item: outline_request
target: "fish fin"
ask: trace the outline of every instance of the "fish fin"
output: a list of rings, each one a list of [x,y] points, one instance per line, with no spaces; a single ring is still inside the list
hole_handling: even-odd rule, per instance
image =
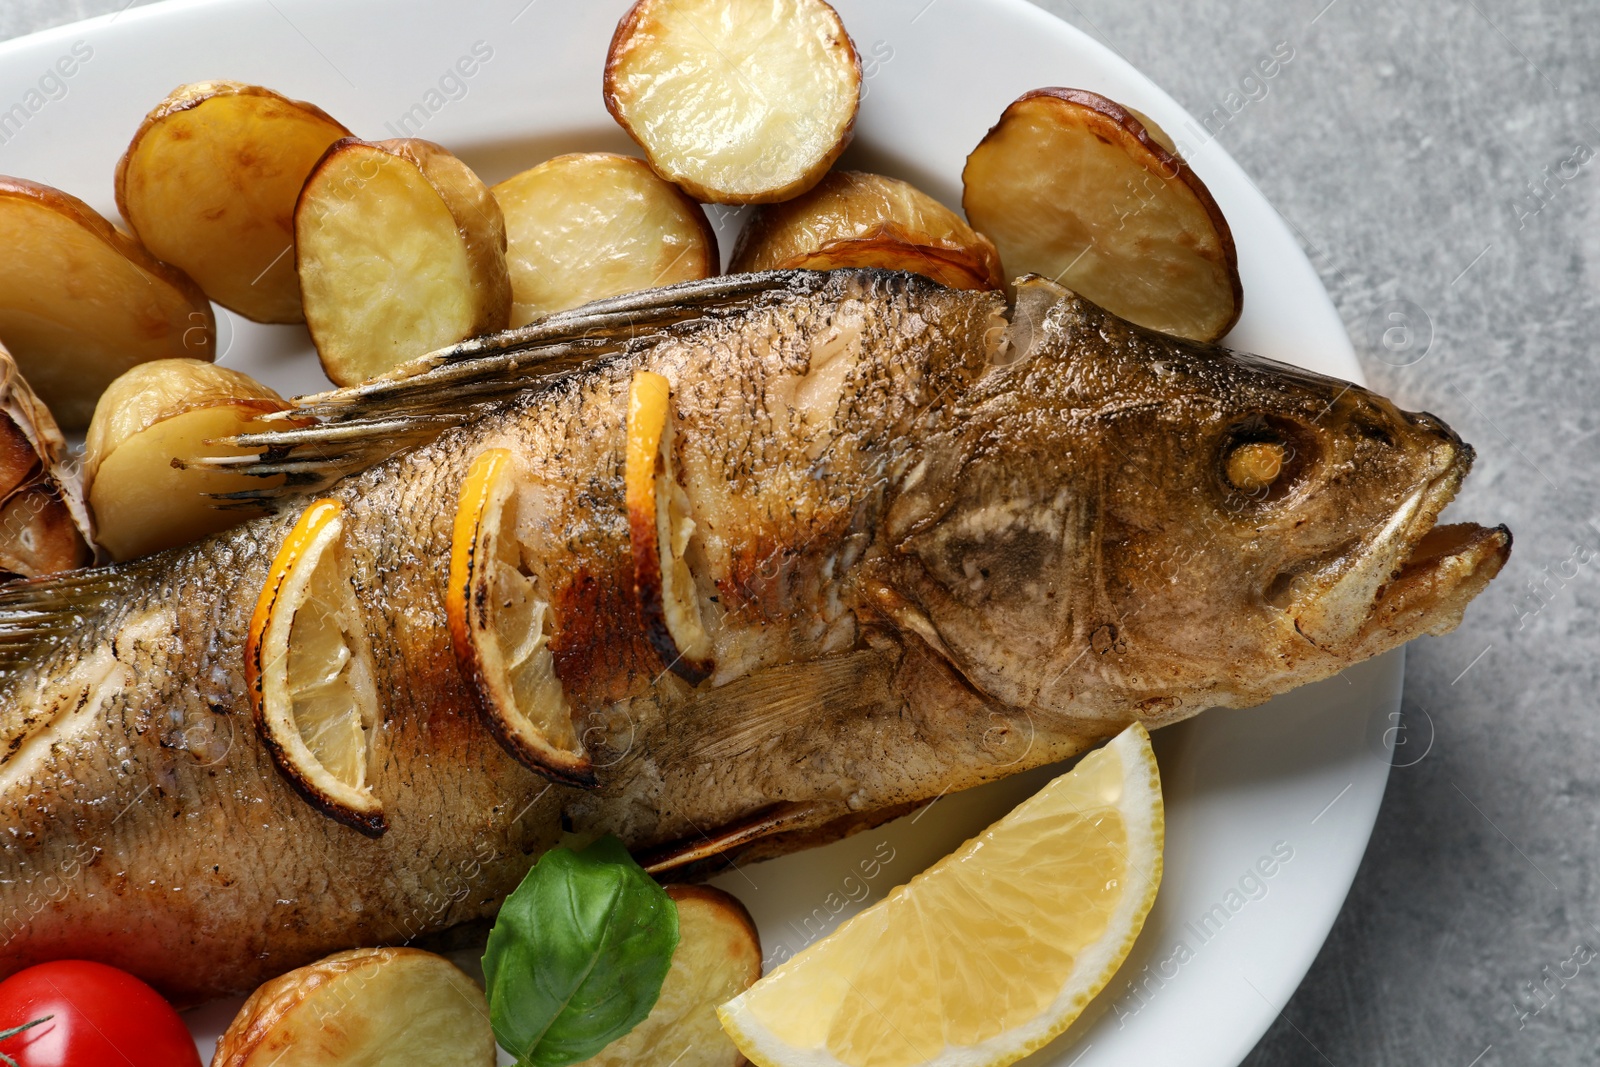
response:
[[[137,567],[112,566],[79,570],[8,582],[0,586],[0,677],[6,677],[38,661],[62,636],[82,630],[86,616],[93,614],[101,604],[123,600],[136,583]]]
[[[697,837],[648,849],[634,857],[648,873],[657,876],[670,873],[673,881],[692,881],[716,875],[739,864],[775,858],[796,851],[818,847],[882,825],[932,805],[928,801],[907,801],[856,813],[818,805],[782,804],[765,809],[749,818]]]
[[[806,827],[815,820],[818,809],[811,805],[785,802],[762,809],[745,818],[718,829],[647,850],[634,857],[646,872],[653,875],[680,869],[721,855],[765,837]]]
[[[801,733],[826,738],[829,721],[893,707],[895,698],[890,687],[894,659],[869,648],[807,662],[773,667],[709,690],[697,691],[671,714],[696,723],[696,730],[670,734],[663,749],[652,751],[654,761],[731,762]],[[653,874],[689,867],[699,868],[715,858],[771,836],[812,830],[837,817],[837,803],[776,801],[733,820],[719,828],[656,846],[640,854],[639,861]]]
[[[885,708],[896,701],[891,686],[893,660],[874,650],[863,649],[804,663],[784,665],[763,670],[701,694],[673,714],[690,717],[700,726],[674,758],[710,762],[729,761],[774,742],[795,729],[818,730],[828,721],[858,716],[863,711]]]
[[[671,329],[715,317],[723,307],[768,295],[780,299],[812,292],[827,282],[819,272],[788,271],[726,276],[607,298],[498,334],[464,341],[410,361],[385,375],[354,386],[296,398],[287,410],[263,417],[262,423],[283,423],[283,428],[239,435],[211,443],[251,450],[250,454],[200,457],[187,465],[273,480],[263,486],[214,496],[220,507],[250,507],[319,488],[404,450],[420,446],[492,406],[530,390],[536,390],[635,345],[646,344]]]

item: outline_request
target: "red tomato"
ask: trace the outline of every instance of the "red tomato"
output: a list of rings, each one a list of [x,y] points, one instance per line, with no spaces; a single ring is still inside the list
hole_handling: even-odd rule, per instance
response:
[[[195,1043],[178,1014],[162,997],[142,981],[116,968],[89,961],[57,961],[30,967],[0,982],[0,1032],[48,1015],[53,1017],[0,1042],[0,1050],[23,1067],[201,1067]]]

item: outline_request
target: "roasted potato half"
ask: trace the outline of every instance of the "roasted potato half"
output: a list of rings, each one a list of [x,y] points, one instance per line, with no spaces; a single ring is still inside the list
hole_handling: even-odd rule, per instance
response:
[[[481,989],[453,963],[435,954],[411,948],[367,948],[341,952],[266,982],[247,1000],[218,1042],[211,1067],[344,1067],[404,1064],[408,1067],[494,1067],[496,1054],[487,1001]]]
[[[955,289],[1000,289],[1004,284],[1000,258],[991,240],[973,229],[956,213],[905,181],[870,173],[834,170],[808,192],[786,203],[758,208],[741,231],[729,268],[736,272],[795,268],[821,270],[855,267],[874,267],[920,273]]]
[[[212,300],[252,320],[274,324],[304,321],[292,247],[294,205],[308,173],[331,143],[350,132],[314,105],[285,98],[271,89],[229,81],[208,81],[181,86],[148,113],[116,167],[115,189],[118,208],[139,240],[159,258],[184,270]]]
[[[102,546],[113,559],[123,560],[192,541],[255,516],[255,510],[222,509],[211,495],[263,487],[262,479],[184,464],[201,456],[243,455],[249,450],[208,443],[261,428],[259,418],[289,406],[277,393],[241,372],[196,360],[170,359],[141,364],[122,375],[103,394],[87,433],[83,468],[85,488]]]
[[[604,99],[611,114],[644,150],[655,171],[702,201],[731,204],[778,202],[814,186],[848,143],[858,109],[861,78],[859,55],[835,11],[822,0],[639,0],[620,21],[610,46],[604,73]]]
[[[214,358],[215,324],[210,302],[183,272],[159,260],[82,201],[57,189],[19,178],[0,178],[0,322],[0,336],[31,386],[65,430],[86,428],[102,390],[129,367],[158,358],[187,357],[209,361]]]
[[[709,277],[717,272],[719,259],[715,236],[701,207],[674,185],[659,178],[643,160],[609,153],[583,153],[559,156],[491,187],[505,218],[513,301],[511,325],[518,327],[542,316],[608,296]]]
[[[437,144],[415,138],[370,142],[349,138],[335,142],[317,163],[301,191],[295,210],[295,256],[306,321],[326,374],[337,385],[352,385],[385,372],[404,361],[470,337],[506,328],[511,308],[511,284],[505,258],[506,234],[502,213],[490,191],[466,165]]]
[[[747,1062],[717,1020],[716,1007],[744,991],[762,976],[761,948],[753,921],[739,900],[723,891],[705,886],[673,885],[666,890],[678,907],[680,938],[658,1001],[644,1021],[585,1063],[591,1067],[631,1067],[642,1064],[674,1065],[678,1067],[734,1067]]]
[[[81,567],[92,561],[90,524],[78,475],[67,461],[67,445],[53,417],[22,377],[10,353],[0,346],[0,580],[41,575]]]
[[[1031,91],[1012,103],[968,158],[964,172],[963,208],[972,225],[994,240],[1009,272],[1035,272],[1057,281],[1116,314],[1143,326],[1198,341],[1217,341],[1236,323],[1242,306],[1242,290],[1232,232],[1210,193],[1158,129],[1154,131],[1134,112],[1098,94],[1076,89],[1049,88]]]

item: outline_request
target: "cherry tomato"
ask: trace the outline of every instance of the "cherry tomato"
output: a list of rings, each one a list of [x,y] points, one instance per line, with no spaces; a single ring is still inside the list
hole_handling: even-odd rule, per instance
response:
[[[0,1052],[27,1067],[201,1067],[196,1045],[176,1011],[153,989],[128,973],[100,963],[73,960],[36,964],[0,982],[0,1032],[48,1016],[52,1017],[0,1041]]]

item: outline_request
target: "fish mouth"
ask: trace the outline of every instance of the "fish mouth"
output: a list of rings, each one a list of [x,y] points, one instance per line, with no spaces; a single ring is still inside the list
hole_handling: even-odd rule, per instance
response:
[[[1447,633],[1458,626],[1466,607],[1500,571],[1509,558],[1513,537],[1506,525],[1487,527],[1473,522],[1431,527],[1415,544],[1394,579],[1382,590],[1360,635],[1360,645],[1372,648],[1371,655],[1425,633],[1436,635]]]
[[[1472,458],[1469,454],[1453,456],[1447,467],[1404,500],[1391,517],[1335,580],[1302,602],[1295,614],[1295,630],[1318,649],[1344,657],[1365,658],[1424,634],[1445,634],[1458,625],[1467,604],[1497,575],[1509,557],[1513,536],[1505,525],[1490,527],[1474,523],[1436,524],[1439,514],[1455,496]]]

